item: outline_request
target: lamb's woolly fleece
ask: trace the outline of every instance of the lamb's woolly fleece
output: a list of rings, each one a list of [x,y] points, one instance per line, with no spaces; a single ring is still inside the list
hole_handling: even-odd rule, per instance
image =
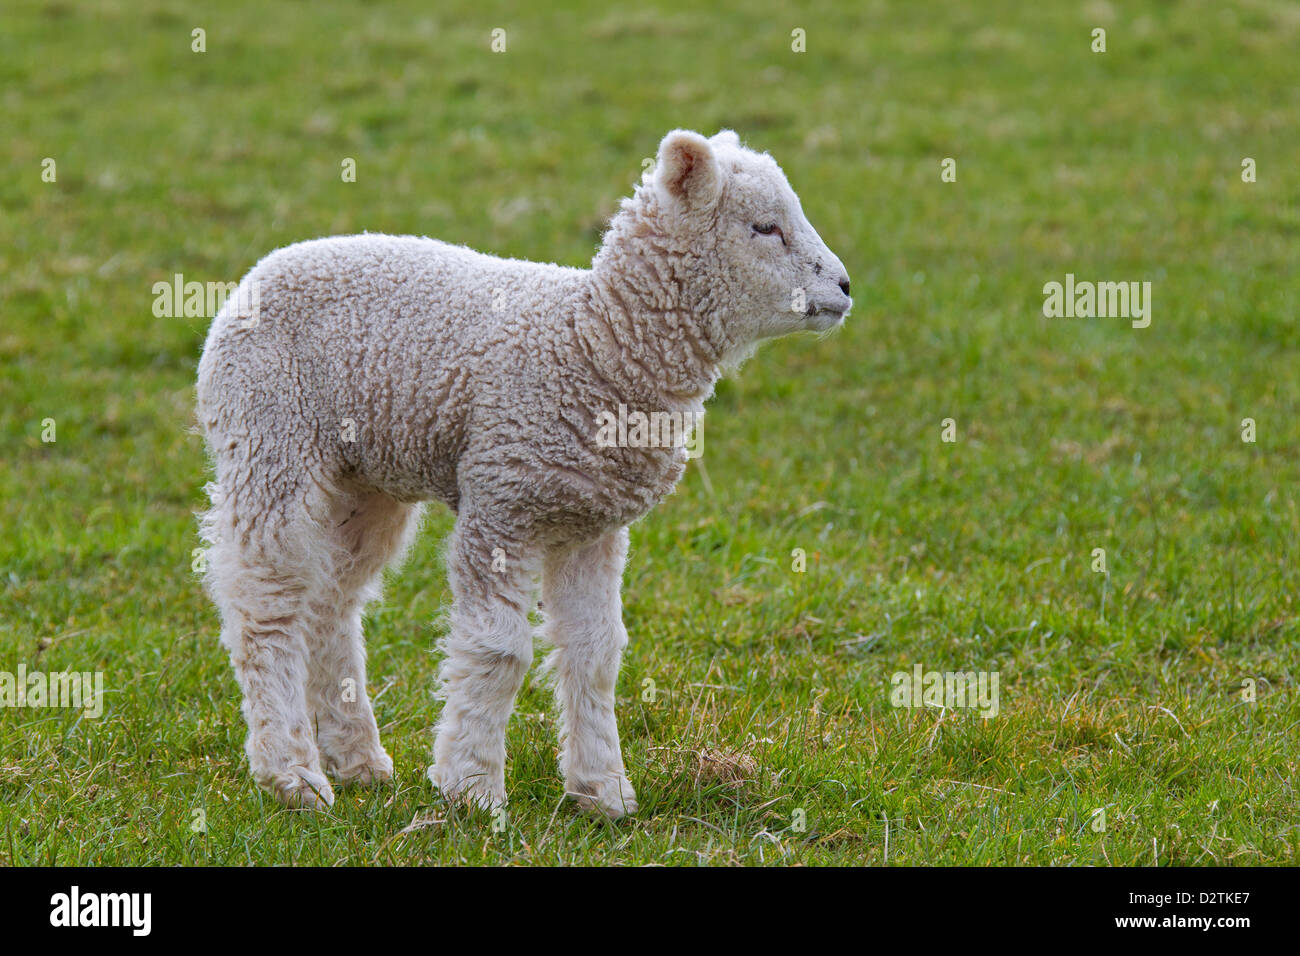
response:
[[[625,633],[618,597],[629,525],[670,492],[684,470],[685,449],[599,447],[597,416],[617,410],[701,414],[723,367],[744,357],[761,338],[836,325],[850,306],[845,268],[817,236],[775,161],[744,148],[730,131],[711,139],[676,130],[662,141],[657,164],[617,213],[589,270],[500,259],[426,238],[367,235],[310,240],[273,252],[257,264],[211,327],[199,368],[198,412],[217,471],[202,529],[209,544],[207,584],[222,613],[223,635],[244,690],[250,764],[258,781],[291,806],[327,806],[334,797],[321,767],[345,781],[388,778],[393,765],[381,746],[366,692],[361,610],[377,593],[381,568],[399,559],[418,525],[419,502],[441,499],[458,512],[447,560],[454,599],[441,676],[445,701],[430,776],[445,794],[493,807],[505,802],[503,730],[533,653],[527,613],[539,576],[562,717],[562,764],[568,792],[613,817],[636,807],[619,752],[613,693]]]

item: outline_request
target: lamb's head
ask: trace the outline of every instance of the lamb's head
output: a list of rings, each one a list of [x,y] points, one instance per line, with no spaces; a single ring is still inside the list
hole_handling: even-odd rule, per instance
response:
[[[689,282],[696,283],[693,299],[718,305],[726,317],[728,338],[742,348],[763,339],[803,330],[823,331],[839,326],[852,304],[848,272],[810,223],[782,170],[770,156],[743,147],[734,131],[726,130],[709,139],[691,131],[675,130],[663,138],[651,178],[660,220],[671,233],[679,249],[684,242],[695,267]]]

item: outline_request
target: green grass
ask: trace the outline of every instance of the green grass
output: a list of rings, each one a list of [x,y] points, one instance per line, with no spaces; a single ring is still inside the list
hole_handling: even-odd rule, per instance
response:
[[[686,1],[617,14],[598,1],[521,14],[496,3],[225,4],[193,14],[155,3],[16,3],[0,18],[0,670],[103,670],[109,696],[99,720],[56,709],[0,709],[0,863],[1248,864],[1297,862],[1300,335],[1297,283],[1300,17],[1288,2],[884,4],[744,2],[725,15]],[[631,642],[618,690],[625,754],[643,812],[607,826],[563,803],[550,695],[529,680],[509,729],[509,826],[447,807],[428,785],[438,612],[448,598],[438,546],[451,521],[439,507],[410,561],[369,616],[371,691],[398,777],[388,789],[341,793],[331,814],[285,812],[255,789],[244,765],[236,682],[217,640],[217,618],[190,569],[206,461],[192,426],[192,385],[207,319],[153,317],[154,281],[235,281],[267,250],[307,237],[366,230],[432,235],[502,254],[586,265],[607,218],[667,129],[732,127],[783,163],[813,223],[849,268],[858,306],[839,335],[771,343],[711,403],[703,466],[634,530],[625,601]],[[1000,673],[1000,714],[892,708],[890,674],[914,666]],[[1042,285],[1065,277],[1153,282],[1154,321],[1043,318]],[[491,28],[507,29],[507,52],[488,51]],[[1108,53],[1089,50],[1095,26],[1107,28]],[[190,52],[192,28],[207,29],[207,53]],[[1090,570],[1092,549],[1106,548],[1108,575]],[[957,182],[940,182],[942,158],[957,159]],[[1242,157],[1257,160],[1258,182],[1241,182]],[[57,160],[57,183],[41,182],[42,158]],[[807,54],[790,52],[795,27],[807,30]],[[343,158],[357,160],[357,182],[340,181]],[[1240,440],[1244,417],[1256,419],[1258,442]],[[807,572],[791,571],[792,549],[808,552]],[[959,440],[939,441],[950,416]]]

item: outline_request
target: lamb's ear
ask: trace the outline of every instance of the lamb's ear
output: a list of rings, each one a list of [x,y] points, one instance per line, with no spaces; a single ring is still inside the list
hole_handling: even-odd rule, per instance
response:
[[[659,147],[655,173],[656,186],[664,194],[690,208],[702,208],[712,204],[719,197],[722,187],[721,170],[708,141],[698,133],[685,130],[674,130],[664,137]]]
[[[735,131],[728,129],[722,129],[709,140],[714,143],[736,147],[740,147],[741,143],[738,135]]]

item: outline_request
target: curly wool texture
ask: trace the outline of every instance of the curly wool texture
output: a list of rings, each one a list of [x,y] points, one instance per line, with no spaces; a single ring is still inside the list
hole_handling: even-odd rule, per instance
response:
[[[259,261],[212,325],[199,367],[198,412],[217,471],[202,531],[209,544],[207,585],[222,613],[223,637],[243,687],[250,764],[258,781],[292,806],[324,806],[334,799],[325,771],[344,781],[385,779],[391,772],[365,691],[361,608],[376,596],[383,567],[398,560],[415,533],[421,501],[442,500],[458,513],[447,559],[454,600],[441,677],[445,699],[430,776],[447,795],[494,807],[504,802],[504,728],[533,651],[527,613],[540,577],[562,715],[561,764],[569,791],[582,805],[616,816],[636,807],[618,748],[612,693],[625,636],[618,599],[629,525],[670,492],[685,470],[683,447],[606,447],[596,441],[599,417],[618,408],[700,417],[722,369],[743,359],[763,337],[837,325],[849,307],[847,273],[811,227],[775,161],[744,148],[730,131],[711,139],[676,130],[662,140],[657,165],[619,209],[589,270],[497,258],[427,238],[366,235],[320,239],[282,248]]]

